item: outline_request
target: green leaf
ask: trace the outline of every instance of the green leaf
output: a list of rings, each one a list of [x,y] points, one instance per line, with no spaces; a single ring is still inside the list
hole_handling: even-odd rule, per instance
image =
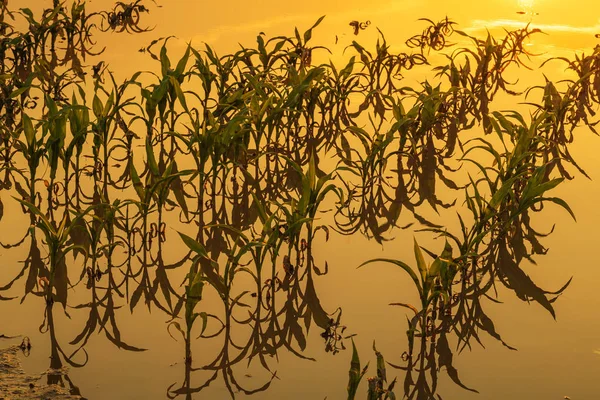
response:
[[[181,238],[188,248],[199,255],[203,257],[208,258],[208,254],[204,246],[195,240],[188,236],[180,232],[178,232]]]
[[[190,54],[191,48],[190,50],[190,45],[188,45],[183,57],[181,58],[176,67],[175,72],[176,77],[178,77],[182,75],[184,71],[188,61]]]
[[[148,166],[150,169],[152,173],[156,177],[160,175],[159,169],[153,151],[150,137],[148,136],[146,139],[145,147],[146,147],[147,160]]]
[[[101,101],[97,95],[94,95],[92,106],[92,108],[93,112],[97,119],[101,118],[103,114],[103,110],[104,108]]]
[[[375,259],[369,260],[361,264],[358,268],[360,268],[368,264],[376,262],[383,262],[393,264],[400,267],[406,272],[407,272],[413,281],[418,290],[421,296],[422,290],[421,284],[418,277],[413,270],[413,269],[403,262],[398,260],[379,258]]]
[[[452,247],[446,240],[444,249],[441,256],[437,257],[431,265],[429,269],[429,273],[427,274],[431,277],[439,276],[441,272],[446,270],[448,265],[451,261],[452,257]]]
[[[259,218],[264,226],[268,218],[263,205],[258,199],[255,193],[251,193],[253,200],[254,205],[256,208],[258,212]]]
[[[208,323],[208,314],[205,312],[201,312],[196,314],[195,313],[195,317],[200,317],[202,321],[202,326],[200,334],[200,336],[203,335],[207,327]]]
[[[102,111],[102,115],[103,117],[107,117],[114,104],[115,99],[114,92],[112,92],[109,96],[105,105]]]
[[[547,197],[549,198],[542,197],[544,198],[539,198],[539,201],[549,201],[554,203],[564,208],[570,214],[574,221],[576,221],[576,217],[574,213],[570,207],[563,199],[555,197]]]
[[[58,108],[55,102],[49,94],[45,94],[45,101],[49,111],[49,116],[53,117],[57,115],[58,113]]]
[[[130,169],[130,174],[134,188],[139,197],[141,202],[145,202],[145,190],[143,185],[140,179],[132,159],[129,161]]]
[[[379,379],[383,382],[387,382],[386,370],[385,363],[383,355],[379,352],[377,350],[375,344],[375,340],[373,343],[373,351],[375,352],[377,360],[377,375]]]
[[[532,188],[526,188],[523,193],[523,197],[528,199],[531,198],[535,198],[541,195],[547,191],[554,188],[564,181],[564,178],[556,178],[544,183],[538,185]]]
[[[321,16],[313,26],[306,31],[305,32],[303,36],[304,40],[304,44],[305,44],[311,39],[312,35],[312,30],[320,24],[325,17],[326,16]]]
[[[32,20],[34,19],[34,15],[31,9],[27,8],[20,8],[21,13],[22,12],[29,17],[30,20]]]
[[[24,86],[22,87],[17,89],[10,94],[10,98],[14,98],[19,96],[25,92],[26,91],[30,89],[30,87],[28,86]]]
[[[514,183],[519,176],[515,176],[510,178],[504,182],[500,189],[495,192],[492,197],[489,203],[489,207],[493,210],[497,210],[500,205],[512,188]]]
[[[195,274],[187,292],[188,300],[195,301],[194,306],[201,299],[203,286],[204,286],[204,280],[202,275],[202,271]]]
[[[171,66],[171,64],[167,54],[166,41],[161,48],[160,54],[160,58],[162,77],[166,77]]]
[[[428,267],[426,263],[422,252],[421,249],[416,240],[416,238],[414,238],[414,253],[418,268],[420,272],[422,280],[422,282],[426,282],[427,278]]]
[[[307,177],[308,182],[311,189],[315,188],[316,178],[316,165],[315,156],[312,152],[309,161],[309,167]]]
[[[184,110],[188,111],[186,100],[179,83],[175,77],[171,76],[170,75],[169,80],[175,91],[176,95]]]
[[[353,339],[352,339],[352,349],[353,347],[351,363],[349,373],[349,380],[347,389],[348,393],[348,400],[354,400],[356,395],[357,390],[361,380],[366,372],[369,364],[361,371],[360,359]]]
[[[24,114],[23,114],[22,118],[23,124],[23,128],[28,146],[32,147],[35,141],[35,133],[32,121],[31,120],[28,115]]]

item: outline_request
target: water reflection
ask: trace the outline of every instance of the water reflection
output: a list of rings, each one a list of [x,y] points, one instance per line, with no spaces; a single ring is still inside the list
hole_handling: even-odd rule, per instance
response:
[[[389,364],[404,372],[402,392],[409,399],[436,398],[441,367],[455,384],[473,391],[459,379],[451,346],[468,350],[485,333],[506,345],[483,308],[482,299],[496,300],[495,286],[503,285],[523,300],[536,302],[554,316],[553,303],[570,283],[555,291],[542,290],[521,267],[547,252],[532,216],[553,203],[573,214],[566,202],[547,193],[576,173],[585,174],[569,153],[576,126],[596,124],[593,108],[600,100],[600,50],[567,64],[576,78],[562,90],[549,81],[535,90],[543,93],[527,118],[514,111],[498,112],[491,106],[496,96],[521,96],[506,77],[507,69],[524,66],[529,54],[522,44],[538,30],[526,28],[507,32],[505,38],[476,38],[457,30],[452,20],[424,21],[427,28],[407,41],[408,52],[393,54],[382,34],[374,52],[355,42],[350,47],[354,54],[342,68],[332,64],[313,65],[313,53],[323,49],[310,43],[314,27],[292,37],[257,37],[257,46],[219,57],[210,47],[200,50],[189,47],[179,61],[168,58],[168,38],[156,40],[142,50],[157,62],[157,73],[137,74],[120,85],[97,63],[87,78],[80,58],[94,56],[88,47],[93,16],[100,19],[99,29],[140,32],[140,14],[148,10],[139,2],[85,17],[85,4],[76,3],[70,11],[57,2],[38,19],[28,10],[15,11],[30,24],[23,33],[3,21],[2,64],[3,192],[11,194],[24,213],[23,226],[31,226],[3,248],[29,248],[23,268],[0,289],[0,299],[9,300],[17,286],[38,299],[44,311],[41,332],[49,334],[51,361],[47,381],[80,395],[64,367],[84,368],[91,334],[100,333],[120,350],[143,351],[132,339],[122,337],[117,316],[119,308],[160,310],[168,320],[163,329],[182,344],[183,379],[166,389],[169,398],[190,398],[218,380],[232,396],[264,392],[277,377],[278,356],[284,351],[304,360],[310,328],[319,330],[327,353],[343,352],[353,327],[346,327],[337,304],[322,304],[315,282],[328,271],[327,260],[314,259],[314,242],[326,242],[331,234],[364,235],[381,243],[394,231],[418,223],[422,231],[446,239],[442,251],[433,251],[414,243],[414,265],[401,260],[377,259],[363,263],[388,262],[404,270],[418,291],[419,304],[395,303],[408,310],[406,350],[401,361]],[[54,312],[75,313],[84,321],[67,350],[57,339]],[[388,381],[382,354],[377,351],[377,377],[368,381],[370,399],[392,398],[395,380]],[[457,195],[467,206],[459,211],[456,231],[422,215],[424,205],[436,211],[455,207]],[[403,79],[408,71],[426,66],[437,52],[446,52],[445,62],[436,65],[432,78],[410,88]],[[240,365],[260,364],[268,378],[241,384]],[[352,399],[364,374],[354,347],[348,391]],[[206,363],[197,362],[192,345],[197,341],[209,344],[216,355]],[[450,53],[450,36],[468,39],[467,47]],[[68,44],[56,47],[58,36]]]
[[[81,396],[80,390],[73,382],[70,378],[66,366],[77,368],[84,367],[87,362],[87,354],[83,361],[79,362],[74,359],[78,356],[78,350],[70,354],[66,354],[58,342],[56,334],[54,317],[52,304],[48,304],[46,307],[44,324],[40,328],[40,332],[49,334],[50,340],[50,363],[49,368],[46,373],[46,385],[57,385],[66,389],[72,396]]]

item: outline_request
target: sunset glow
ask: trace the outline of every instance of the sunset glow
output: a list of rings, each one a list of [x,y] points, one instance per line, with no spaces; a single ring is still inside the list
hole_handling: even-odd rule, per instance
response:
[[[597,0],[260,0],[0,0],[0,389],[0,400],[318,400],[322,399],[375,400],[503,400],[598,399],[600,371],[600,269],[596,260],[600,241],[600,6]]]

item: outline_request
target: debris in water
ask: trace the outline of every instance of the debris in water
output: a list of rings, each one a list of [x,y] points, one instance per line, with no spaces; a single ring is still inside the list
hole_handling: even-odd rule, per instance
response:
[[[12,346],[8,348],[0,350],[0,399],[9,400],[37,400],[41,399],[52,400],[82,400],[81,396],[72,395],[64,388],[57,385],[50,385],[36,384],[40,379],[41,375],[29,375],[24,372],[18,357],[18,353],[22,350],[21,346]]]

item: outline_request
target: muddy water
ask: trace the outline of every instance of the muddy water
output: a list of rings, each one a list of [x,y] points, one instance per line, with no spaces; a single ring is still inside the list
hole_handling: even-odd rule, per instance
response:
[[[447,399],[562,399],[594,399],[600,392],[600,328],[598,286],[600,275],[597,258],[600,184],[600,165],[595,157],[599,139],[583,129],[571,151],[593,180],[579,177],[561,186],[555,194],[567,200],[579,219],[575,223],[559,208],[544,210],[546,229],[556,223],[556,231],[544,242],[551,251],[525,270],[544,288],[558,288],[573,275],[573,283],[555,304],[557,321],[538,305],[522,303],[511,293],[500,290],[501,304],[485,304],[504,340],[519,350],[512,352],[493,339],[483,338],[485,349],[477,345],[454,358],[463,383],[480,391],[479,395],[458,388],[442,372],[439,392]],[[196,46],[206,41],[224,53],[235,48],[237,42],[252,43],[259,30],[271,35],[288,34],[291,26],[308,26],[322,14],[328,15],[315,39],[335,49],[331,58],[343,59],[342,50],[353,38],[348,22],[355,19],[371,20],[371,28],[359,33],[365,44],[376,39],[375,25],[385,33],[389,44],[401,43],[419,29],[418,17],[435,19],[449,15],[471,34],[483,34],[488,27],[493,34],[525,24],[529,19],[549,34],[530,44],[534,51],[563,56],[592,47],[597,41],[593,36],[600,31],[600,7],[592,1],[561,2],[550,0],[478,2],[438,1],[410,2],[398,1],[346,2],[308,1],[298,4],[270,1],[250,3],[232,1],[226,12],[221,3],[173,1],[149,16],[149,25],[157,25],[152,33],[128,36],[99,35],[107,47],[104,58],[121,79],[144,67],[153,68],[137,49],[154,38],[174,34],[181,53],[189,40]],[[329,264],[329,273],[314,279],[320,302],[327,311],[343,309],[342,321],[354,338],[363,362],[370,360],[372,373],[376,360],[371,350],[373,341],[389,362],[398,362],[406,347],[404,311],[387,305],[392,302],[416,302],[417,296],[404,273],[382,264],[375,269],[355,269],[361,262],[377,256],[411,261],[413,230],[395,230],[393,240],[380,245],[359,235],[343,236],[332,232],[329,241],[315,241],[313,252],[318,265]],[[87,399],[163,399],[169,387],[179,387],[186,377],[182,340],[174,341],[167,330],[168,316],[155,308],[150,311],[141,304],[132,313],[127,305],[116,312],[122,340],[148,351],[131,352],[116,348],[101,332],[93,335],[86,347],[88,361],[84,368],[69,367],[69,378]],[[302,355],[315,360],[304,360],[282,348],[269,364],[276,376],[270,388],[253,396],[262,399],[344,399],[351,353],[346,350],[334,355],[326,351],[320,328],[313,324],[306,339],[307,345]],[[45,307],[42,298],[28,296],[21,305],[18,299],[0,303],[4,323],[0,327],[0,334],[29,336],[34,346],[29,356],[21,358],[25,371],[34,374],[48,370],[52,339],[48,332],[39,333]],[[5,201],[0,241],[10,242],[24,235],[29,221],[14,202]],[[55,306],[55,334],[68,353],[68,342],[81,331],[87,316],[69,308],[70,319]],[[272,377],[255,359],[248,368],[244,361],[233,367],[240,384],[249,390],[261,386]],[[26,246],[2,250],[0,277],[3,283],[15,276],[27,254]],[[213,361],[224,339],[193,340],[194,366]],[[221,375],[193,398],[221,399],[230,397]],[[175,232],[179,225],[167,232],[165,258],[174,262],[184,249]],[[193,371],[190,386],[200,386],[213,375],[208,371]],[[452,212],[426,214],[449,227],[455,226]],[[70,292],[72,305],[87,301],[84,284]],[[176,287],[182,282],[186,272],[174,271],[168,276]],[[211,293],[203,300],[218,313],[219,300]],[[241,342],[249,333],[240,325],[232,336]],[[440,246],[417,232],[421,245]],[[24,288],[16,287],[10,294],[21,297]],[[561,69],[550,66],[553,76],[561,76]],[[387,374],[403,378],[401,371],[389,370]],[[85,361],[81,353],[75,361]]]

